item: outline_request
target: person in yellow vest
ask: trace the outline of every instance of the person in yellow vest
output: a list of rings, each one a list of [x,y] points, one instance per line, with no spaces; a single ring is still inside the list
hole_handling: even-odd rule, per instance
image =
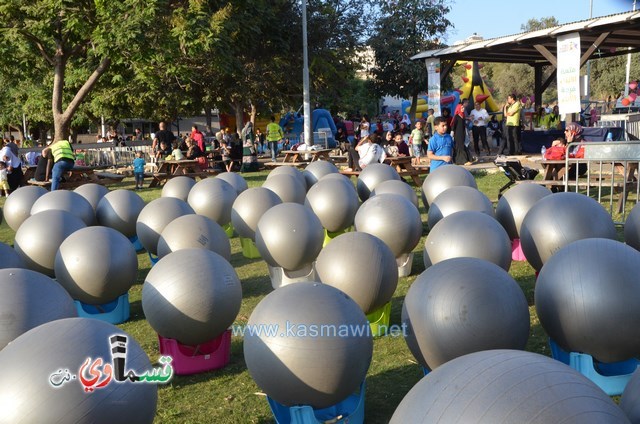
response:
[[[520,101],[516,99],[515,95],[512,94],[508,96],[506,104],[503,111],[506,118],[507,139],[509,148],[509,154],[521,155],[520,129],[520,113],[522,107]]]
[[[278,144],[284,136],[282,129],[275,121],[275,116],[270,117],[271,122],[267,125],[266,132],[266,137],[271,153],[271,159],[275,163],[277,154]]]
[[[73,149],[69,141],[65,140],[60,140],[51,144],[42,151],[42,156],[46,157],[50,152],[53,157],[53,163],[51,181],[51,191],[57,190],[58,188],[63,174],[73,169],[75,157],[73,151]]]

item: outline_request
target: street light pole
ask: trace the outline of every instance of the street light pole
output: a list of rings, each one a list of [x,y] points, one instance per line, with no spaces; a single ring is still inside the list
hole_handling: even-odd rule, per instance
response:
[[[310,91],[308,61],[307,36],[307,25],[306,0],[302,0],[302,34],[303,56],[303,119],[304,117],[303,125],[304,143],[309,146],[313,144],[313,136],[311,118]]]
[[[626,72],[626,76],[624,92],[624,97],[627,97],[629,93],[629,82],[630,76],[631,58],[631,54],[630,52],[627,56]],[[636,9],[636,0],[634,0],[633,5],[633,11],[637,10]]]

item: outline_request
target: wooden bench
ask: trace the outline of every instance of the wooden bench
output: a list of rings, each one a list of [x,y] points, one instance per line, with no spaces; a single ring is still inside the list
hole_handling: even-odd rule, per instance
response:
[[[267,168],[271,169],[283,166],[304,167],[310,163],[308,162],[265,162],[264,165]]]

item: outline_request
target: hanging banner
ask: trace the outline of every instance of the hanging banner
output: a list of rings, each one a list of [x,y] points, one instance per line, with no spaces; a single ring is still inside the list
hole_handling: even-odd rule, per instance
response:
[[[441,115],[440,102],[440,59],[428,59],[425,61],[428,75],[428,108],[434,109],[434,116],[437,117]]]
[[[580,60],[581,54],[579,33],[573,33],[565,35],[559,36],[557,40],[557,66],[558,104],[560,114],[579,113],[581,110],[580,99]]]

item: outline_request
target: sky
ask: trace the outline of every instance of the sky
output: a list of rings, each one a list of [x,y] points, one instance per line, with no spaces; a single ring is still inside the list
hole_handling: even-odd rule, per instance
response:
[[[590,15],[590,4],[593,4],[593,17],[609,15],[633,10],[633,0],[531,0],[527,1],[517,0],[492,0],[482,3],[469,0],[452,0],[451,11],[446,15],[455,28],[448,31],[447,44],[452,44],[458,40],[462,40],[476,33],[487,39],[514,34],[522,32],[520,26],[532,18],[539,19],[545,17],[554,16],[562,24],[588,19]],[[640,1],[635,8],[640,10]],[[478,10],[481,7],[482,13]]]

